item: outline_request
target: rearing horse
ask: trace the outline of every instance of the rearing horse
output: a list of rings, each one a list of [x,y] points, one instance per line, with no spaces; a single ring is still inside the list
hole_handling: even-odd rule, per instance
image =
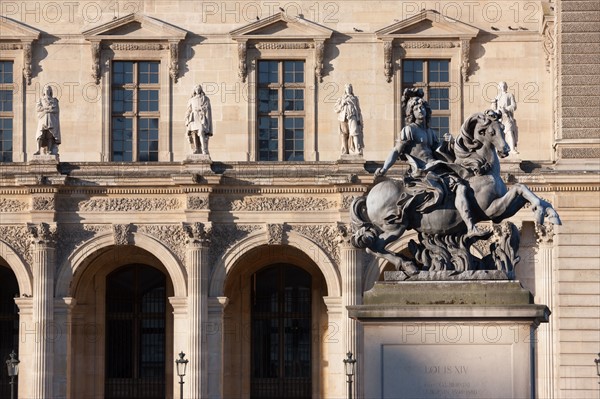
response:
[[[545,219],[550,223],[561,225],[560,218],[550,204],[532,193],[526,185],[519,183],[512,185],[509,190],[501,178],[499,157],[506,157],[510,150],[504,138],[503,128],[498,115],[493,110],[474,114],[463,123],[460,133],[454,144],[455,164],[469,171],[464,179],[468,188],[469,203],[473,217],[476,222],[491,220],[498,223],[516,214],[526,203],[530,203],[537,223],[543,224]],[[399,238],[409,228],[425,234],[465,234],[466,227],[454,204],[453,195],[441,195],[436,206],[423,211],[413,204],[411,196],[415,193],[401,181],[387,179],[375,185],[365,197],[358,198],[352,203],[351,211],[353,222],[360,227],[353,237],[352,242],[356,247],[365,248],[376,255],[384,258],[413,275],[417,272],[416,268],[407,264],[406,260],[387,250],[386,246]]]

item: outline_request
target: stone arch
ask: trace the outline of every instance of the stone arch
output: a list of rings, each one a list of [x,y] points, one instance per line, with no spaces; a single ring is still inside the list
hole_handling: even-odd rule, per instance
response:
[[[209,289],[209,296],[215,297],[224,295],[224,290],[226,277],[236,265],[238,261],[251,251],[261,246],[269,245],[265,231],[257,231],[238,241],[228,249],[216,265],[211,277]],[[341,277],[333,259],[315,242],[296,232],[288,231],[285,244],[295,248],[307,255],[317,266],[323,275],[326,283],[329,296],[341,296]]]
[[[32,273],[29,267],[12,247],[3,241],[0,240],[0,256],[6,263],[15,275],[19,286],[19,291],[21,295],[25,294],[32,295]]]
[[[115,245],[114,240],[113,231],[101,233],[86,242],[75,250],[60,267],[56,280],[56,296],[61,297],[70,296],[78,281],[86,267],[97,255],[107,250]],[[187,276],[184,267],[173,252],[157,239],[147,234],[137,232],[132,234],[133,240],[133,246],[144,250],[155,256],[164,266],[172,282],[174,291],[174,296],[181,297],[187,296]]]
[[[382,258],[374,257],[370,263],[366,267],[365,275],[363,286],[363,292],[371,289],[382,273],[388,262]],[[398,240],[388,246],[388,249],[394,252],[399,252],[407,247],[411,239],[417,239],[418,232],[412,230],[406,233]]]

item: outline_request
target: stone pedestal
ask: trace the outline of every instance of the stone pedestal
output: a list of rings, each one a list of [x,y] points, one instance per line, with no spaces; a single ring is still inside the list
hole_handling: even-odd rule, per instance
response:
[[[364,398],[500,398],[509,397],[528,398],[535,397],[534,380],[534,331],[539,322],[547,322],[550,312],[546,306],[532,304],[530,293],[513,281],[418,281],[414,282],[381,282],[365,294],[363,305],[349,307],[349,315],[362,323],[364,340],[363,359],[356,359],[364,364]]]
[[[188,154],[186,158],[186,162],[211,163],[212,163],[212,161],[209,154]]]

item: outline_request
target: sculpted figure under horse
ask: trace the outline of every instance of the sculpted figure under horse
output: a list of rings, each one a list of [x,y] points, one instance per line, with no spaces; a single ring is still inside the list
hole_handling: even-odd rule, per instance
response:
[[[374,186],[367,196],[356,199],[351,210],[354,223],[360,227],[353,237],[353,244],[388,260],[409,274],[414,274],[418,272],[414,264],[387,250],[386,246],[399,238],[409,228],[425,234],[460,235],[475,237],[483,234],[473,227],[475,223],[489,220],[498,223],[514,215],[527,203],[531,204],[537,223],[543,224],[544,220],[556,224],[561,224],[559,217],[551,205],[534,194],[523,184],[515,183],[509,190],[501,179],[499,157],[506,157],[510,150],[505,140],[500,114],[488,109],[485,113],[476,113],[466,120],[456,141],[447,138],[436,150],[439,154],[440,147],[446,147],[444,158],[449,161],[418,158],[407,152],[407,148],[419,147],[419,143],[399,142],[382,168],[375,173],[381,177],[397,158],[404,156],[411,166],[403,181],[385,180]],[[425,127],[426,132],[431,130]]]

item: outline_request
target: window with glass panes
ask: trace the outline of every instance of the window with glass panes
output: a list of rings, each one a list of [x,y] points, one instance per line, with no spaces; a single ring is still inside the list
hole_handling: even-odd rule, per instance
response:
[[[407,88],[422,88],[432,111],[430,123],[430,127],[436,131],[440,140],[450,129],[450,60],[419,60],[407,59],[403,61],[402,76],[402,91]]]
[[[13,94],[14,90],[13,69],[13,61],[0,61],[0,162],[12,162],[13,158]]]
[[[304,161],[305,97],[304,61],[292,60],[281,61],[262,60],[258,62],[257,116],[258,126],[258,161]]]
[[[150,161],[158,161],[159,127],[159,62],[149,61],[143,62],[121,61],[114,61],[112,67],[112,95],[111,99],[112,109],[111,143],[112,161],[130,162],[135,161],[145,162]]]

